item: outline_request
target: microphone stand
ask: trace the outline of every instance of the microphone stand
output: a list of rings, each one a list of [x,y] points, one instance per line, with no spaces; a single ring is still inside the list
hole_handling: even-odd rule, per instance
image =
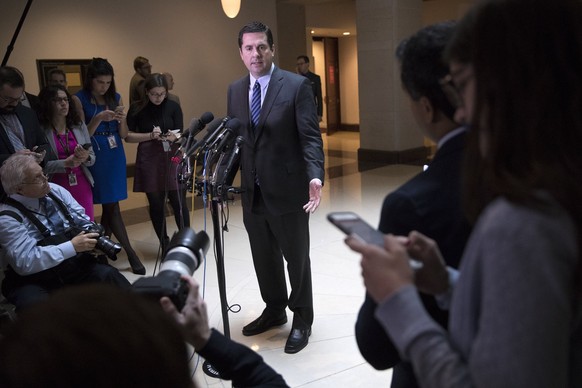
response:
[[[211,217],[213,225],[214,240],[216,249],[215,248],[219,296],[220,296],[224,335],[228,338],[230,338],[230,333],[228,311],[229,309],[227,304],[226,289],[226,282],[224,258],[223,242],[221,236],[221,227],[219,217],[219,203],[222,203],[221,198],[213,194],[210,205],[211,207]],[[212,185],[212,190],[214,193],[214,185]]]
[[[230,330],[228,313],[229,309],[226,292],[226,282],[222,233],[219,216],[219,204],[223,202],[221,194],[219,196],[217,185],[209,179],[208,174],[205,178],[205,184],[211,197],[210,205],[211,217],[213,228],[215,251],[215,255],[217,270],[217,277],[223,324],[224,335],[230,339]],[[208,361],[204,361],[202,370],[207,376],[215,378],[221,378],[220,374]],[[220,161],[216,166],[215,171],[220,167]]]

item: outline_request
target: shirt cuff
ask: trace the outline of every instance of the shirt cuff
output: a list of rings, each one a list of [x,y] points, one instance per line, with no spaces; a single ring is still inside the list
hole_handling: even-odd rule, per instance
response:
[[[448,277],[448,281],[449,285],[447,290],[445,292],[435,295],[435,299],[439,307],[444,310],[449,310],[453,291],[456,283],[459,277],[459,271],[451,267],[447,267]]]

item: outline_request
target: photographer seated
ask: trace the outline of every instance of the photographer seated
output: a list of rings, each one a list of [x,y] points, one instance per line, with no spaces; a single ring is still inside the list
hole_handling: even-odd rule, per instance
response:
[[[82,231],[98,229],[98,225],[92,223],[86,215],[84,210],[65,189],[48,181],[42,169],[31,155],[13,154],[0,166],[0,179],[8,196],[0,205],[0,264],[5,271],[5,278],[2,284],[2,293],[15,306],[18,311],[34,303],[48,298],[49,293],[66,285],[94,282],[110,283],[125,288],[131,287],[129,281],[112,266],[97,263],[91,251],[96,247],[100,233]]]

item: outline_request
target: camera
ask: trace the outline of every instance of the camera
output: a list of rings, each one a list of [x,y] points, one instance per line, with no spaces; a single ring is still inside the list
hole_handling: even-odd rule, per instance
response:
[[[179,311],[184,307],[189,291],[187,283],[181,279],[182,275],[192,276],[203,260],[204,255],[207,251],[209,246],[209,236],[203,231],[196,233],[190,228],[183,228],[174,235],[169,244],[167,252],[160,267],[160,271],[156,276],[150,277],[143,277],[137,280],[132,286],[134,291],[144,295],[158,300],[164,296],[169,297]]]
[[[95,233],[99,234],[95,248],[101,251],[111,260],[117,260],[116,254],[120,252],[122,248],[121,245],[113,241],[104,235],[104,229],[101,224],[93,223],[87,223],[82,225],[73,225],[66,229],[63,233],[67,240],[70,240],[82,232],[87,233]]]
[[[116,254],[120,252],[122,247],[121,245],[111,240],[104,235],[104,228],[99,224],[83,219],[81,224],[73,224],[64,230],[66,231],[59,234],[46,237],[37,243],[40,246],[44,246],[57,245],[72,240],[73,238],[81,233],[95,233],[99,234],[95,248],[101,251],[111,260],[117,260]]]

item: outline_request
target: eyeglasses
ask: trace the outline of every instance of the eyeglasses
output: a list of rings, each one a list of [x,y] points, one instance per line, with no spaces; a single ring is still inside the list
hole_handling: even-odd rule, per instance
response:
[[[463,100],[461,94],[461,92],[454,82],[452,76],[449,74],[439,80],[439,83],[443,92],[452,106],[456,109],[463,107]]]
[[[48,181],[48,175],[44,173],[41,173],[43,174],[37,176],[33,181],[29,182],[22,182],[22,184],[29,184],[33,185],[38,184],[42,184]]]
[[[159,97],[157,98],[165,97],[167,93],[166,92],[158,93],[154,93],[148,92],[148,95],[151,97]]]
[[[51,100],[56,103],[60,103],[63,102],[68,103],[70,102],[69,98],[65,97],[56,97]]]
[[[18,103],[22,98],[22,94],[21,96],[16,98],[10,97],[8,97],[0,96],[0,100],[7,104],[11,104]]]

